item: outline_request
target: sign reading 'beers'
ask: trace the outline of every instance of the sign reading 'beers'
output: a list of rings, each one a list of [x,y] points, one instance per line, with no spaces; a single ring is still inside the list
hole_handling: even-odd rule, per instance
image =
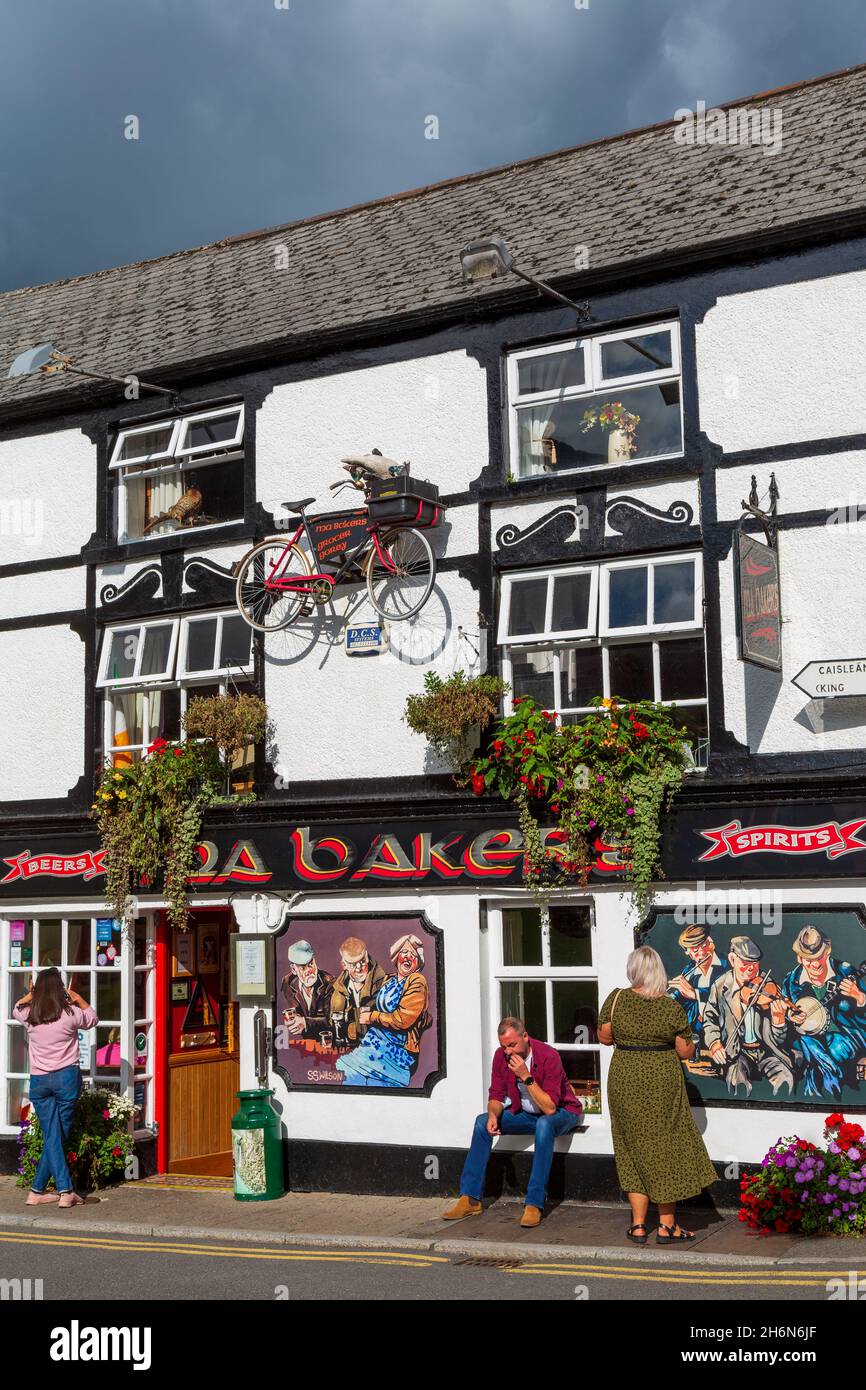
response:
[[[736,553],[738,589],[740,658],[774,670],[781,670],[781,616],[778,555],[775,549],[742,532],[738,532]]]

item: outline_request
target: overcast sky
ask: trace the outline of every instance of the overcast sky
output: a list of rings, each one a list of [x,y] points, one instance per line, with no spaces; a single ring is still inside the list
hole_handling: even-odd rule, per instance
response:
[[[677,108],[737,98],[866,61],[866,8],[861,0],[498,0],[37,0],[5,0],[0,24],[0,290],[60,279],[267,227],[669,118]],[[131,116],[138,120],[138,139],[125,138]]]

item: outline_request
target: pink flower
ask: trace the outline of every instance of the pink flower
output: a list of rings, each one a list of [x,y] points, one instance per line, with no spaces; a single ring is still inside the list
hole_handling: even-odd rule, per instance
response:
[[[104,1119],[110,1119],[110,1112],[108,1109],[104,1109],[102,1113]]]
[[[627,815],[632,816],[635,814],[634,809],[635,808],[629,807],[626,812]]]

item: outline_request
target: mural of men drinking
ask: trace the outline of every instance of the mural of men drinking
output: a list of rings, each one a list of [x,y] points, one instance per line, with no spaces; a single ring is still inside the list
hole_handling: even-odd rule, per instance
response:
[[[690,1083],[704,1101],[735,1099],[761,1104],[774,1103],[866,1105],[866,923],[860,909],[816,909],[783,909],[781,931],[762,933],[753,922],[750,934],[737,929],[735,920],[724,930],[714,921],[712,934],[706,925],[693,923],[683,930],[681,914],[658,911],[647,938],[660,952],[669,972],[669,994],[684,1006],[699,1043],[694,1058],[685,1064]],[[693,963],[682,969],[683,951]]]
[[[284,1028],[276,1036],[277,1067],[292,1085],[391,1090],[419,1089],[432,1085],[439,1071],[439,1031],[436,1025],[439,1010],[440,936],[422,917],[383,916],[366,919],[304,919],[302,938],[289,929],[276,943],[278,974],[285,960],[282,984]]]

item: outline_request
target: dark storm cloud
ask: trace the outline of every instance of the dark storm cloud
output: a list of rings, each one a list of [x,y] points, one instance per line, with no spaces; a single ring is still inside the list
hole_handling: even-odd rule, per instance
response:
[[[585,10],[570,0],[287,0],[169,0],[40,0],[39,5],[7,5],[0,23],[0,289],[89,272],[291,220],[669,118],[678,107],[731,99],[844,67],[866,58],[866,24],[860,0],[590,0]],[[124,119],[139,118],[140,139],[124,139]],[[425,117],[437,117],[439,139],[425,139]],[[609,175],[616,184],[615,146]]]

